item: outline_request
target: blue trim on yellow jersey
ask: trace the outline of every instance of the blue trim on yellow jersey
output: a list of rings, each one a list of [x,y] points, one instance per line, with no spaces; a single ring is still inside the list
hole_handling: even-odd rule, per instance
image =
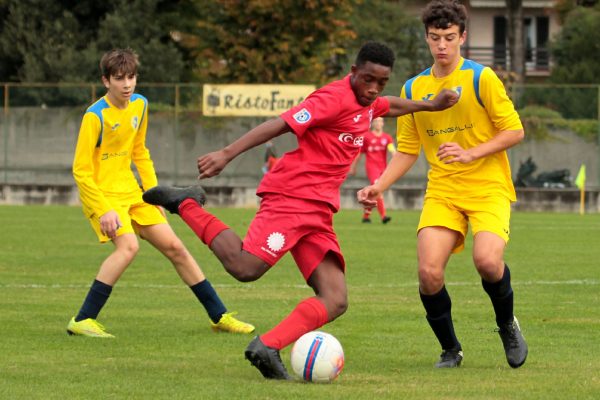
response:
[[[137,100],[140,99],[144,102],[144,108],[142,114],[142,118],[139,124],[139,126],[141,126],[143,122],[143,119],[146,113],[146,109],[148,104],[148,100],[142,95],[135,93],[134,93],[131,98],[131,100],[132,102]]]
[[[431,67],[423,71],[419,74],[408,80],[405,85],[405,90],[406,98],[410,100],[412,100],[412,85],[417,77],[425,75],[429,75],[431,70]]]
[[[460,69],[463,70],[473,70],[474,75],[473,76],[473,83],[476,96],[479,103],[483,107],[485,107],[481,99],[480,94],[480,90],[479,85],[481,76],[484,66],[473,61],[469,59],[464,59],[464,62]]]
[[[96,147],[100,147],[102,142],[103,126],[104,128],[102,110],[106,109],[111,107],[104,98],[101,98],[87,109],[86,113],[90,112],[94,114],[99,118],[100,122],[100,132],[97,143],[96,142]]]

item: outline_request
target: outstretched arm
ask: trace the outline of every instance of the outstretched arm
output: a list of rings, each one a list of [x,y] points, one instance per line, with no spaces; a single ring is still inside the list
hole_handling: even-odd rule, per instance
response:
[[[251,148],[264,143],[286,132],[291,130],[285,121],[278,116],[261,124],[246,133],[241,137],[232,143],[220,150],[199,157],[197,163],[199,174],[199,179],[208,178],[219,174],[230,161],[240,154]]]
[[[421,111],[440,111],[450,107],[457,103],[459,99],[459,95],[454,90],[444,89],[436,96],[432,100],[418,101],[410,100],[394,96],[386,96],[390,104],[390,110],[383,117],[397,117],[403,115]]]

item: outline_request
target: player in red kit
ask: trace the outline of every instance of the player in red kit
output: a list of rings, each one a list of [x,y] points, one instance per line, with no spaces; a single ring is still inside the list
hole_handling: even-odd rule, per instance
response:
[[[256,280],[268,271],[285,253],[290,252],[308,285],[314,290],[315,296],[302,300],[288,316],[268,332],[254,338],[245,350],[245,357],[268,379],[290,379],[278,352],[304,334],[320,327],[342,315],[347,310],[347,289],[345,279],[345,262],[333,226],[333,215],[340,207],[340,188],[362,146],[364,134],[368,131],[372,119],[381,116],[394,117],[414,112],[442,110],[456,103],[459,95],[451,91],[444,91],[430,101],[413,101],[396,97],[379,97],[389,79],[394,61],[394,54],[387,46],[370,41],[361,48],[349,75],[314,92],[301,103],[277,117],[260,124],[223,149],[201,156],[198,160],[199,179],[215,176],[237,155],[290,131],[297,136],[298,148],[283,155],[272,170],[265,174],[256,192],[261,199],[260,207],[243,241],[226,225],[202,207],[206,197],[199,186],[184,188],[156,187],[143,194],[146,202],[162,206],[173,213],[177,213],[220,260],[227,272],[240,281],[247,282]]]
[[[387,165],[387,156],[388,152],[395,153],[394,141],[391,136],[383,131],[384,119],[380,117],[373,119],[371,126],[371,130],[364,135],[364,141],[360,154],[365,154],[365,167],[367,176],[371,184],[374,184],[377,179],[381,176]],[[391,221],[391,217],[387,216],[383,197],[378,197],[376,206],[381,218],[382,223],[386,224]],[[372,223],[370,219],[372,208],[364,207],[362,223]],[[355,173],[356,166],[361,155],[359,155],[351,167],[351,174]]]

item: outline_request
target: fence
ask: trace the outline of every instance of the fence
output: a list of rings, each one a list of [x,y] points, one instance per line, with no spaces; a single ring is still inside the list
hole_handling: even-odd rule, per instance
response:
[[[0,185],[72,185],[71,164],[81,118],[87,106],[105,93],[103,86],[98,84],[28,84],[6,83],[0,86],[4,102],[1,116],[0,163]],[[512,88],[511,93],[526,125],[527,140],[509,151],[514,176],[521,165],[530,157],[538,165],[537,173],[565,168],[575,175],[582,163],[587,165],[588,186],[600,187],[600,145],[600,85],[526,85]],[[147,143],[150,148],[160,182],[164,184],[185,185],[196,181],[196,160],[198,156],[217,149],[234,140],[265,119],[255,118],[226,118],[204,117],[201,112],[202,86],[198,84],[140,84],[136,90],[150,100],[150,111]],[[219,176],[203,182],[207,186],[255,187],[261,178],[265,149],[260,147],[251,150],[233,161]],[[427,163],[420,158],[416,165],[397,185],[423,185],[426,179]],[[295,147],[294,135],[283,135],[275,140],[275,148],[279,154]],[[364,168],[358,167],[359,174],[349,179],[346,184],[357,186],[365,182]],[[395,120],[386,120],[385,131],[395,133]]]

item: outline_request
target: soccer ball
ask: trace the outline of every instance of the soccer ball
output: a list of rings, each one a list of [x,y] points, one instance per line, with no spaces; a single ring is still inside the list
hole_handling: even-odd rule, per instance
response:
[[[297,340],[292,349],[291,354],[291,363],[293,371],[297,376],[305,381],[323,383],[331,382],[336,379],[342,370],[344,365],[344,354],[343,349],[340,343],[333,335],[320,331],[313,331],[305,334]]]

